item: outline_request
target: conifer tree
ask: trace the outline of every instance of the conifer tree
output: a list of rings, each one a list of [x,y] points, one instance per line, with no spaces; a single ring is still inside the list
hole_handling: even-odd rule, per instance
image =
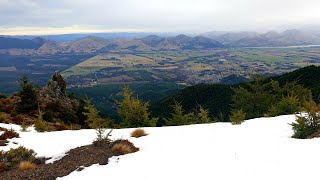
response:
[[[107,121],[100,117],[99,113],[92,103],[91,104],[91,99],[88,98],[88,97],[84,100],[85,104],[84,108],[85,112],[82,113],[87,117],[85,121],[88,125],[91,128],[95,129],[97,132],[97,141],[100,142],[104,139],[104,135],[103,137],[105,131],[104,129],[107,125]]]
[[[241,109],[239,110],[235,110],[231,112],[232,116],[231,114],[230,120],[233,125],[240,124],[243,122],[244,122],[244,121],[246,117],[246,113],[244,113]]]
[[[43,132],[48,130],[47,124],[46,121],[43,120],[43,117],[44,113],[41,109],[39,104],[38,106],[38,110],[36,115],[37,117],[34,122],[35,130],[39,132]]]
[[[166,124],[167,125],[171,125],[175,126],[180,125],[186,125],[193,124],[197,123],[197,119],[194,114],[195,113],[189,113],[185,114],[182,106],[180,102],[175,101],[175,104],[172,106],[173,110],[172,117],[167,120],[165,120]]]
[[[282,98],[276,105],[271,107],[270,109],[270,113],[269,111],[268,116],[275,116],[287,114],[292,114],[297,112],[300,110],[300,106],[298,97],[295,95],[289,95],[287,96]]]
[[[213,121],[216,122],[225,122],[226,120],[226,119],[222,112],[220,111],[216,117],[214,117]]]
[[[118,106],[117,111],[119,115],[122,119],[123,121],[123,125],[126,127],[131,127],[152,126],[156,126],[156,124],[158,120],[158,118],[152,118],[150,121],[149,117],[150,113],[148,111],[149,107],[149,103],[148,102],[144,102],[137,97],[137,98],[133,97],[133,92],[130,91],[128,86],[125,86],[122,90],[122,101],[116,100],[115,99],[117,106]]]
[[[198,116],[199,123],[207,123],[211,121],[209,117],[209,111],[208,109],[204,109],[201,105],[199,105],[199,109]]]
[[[233,88],[234,94],[232,97],[233,104],[231,105],[234,110],[236,111],[241,109],[246,115],[249,119],[263,116],[264,114],[268,112],[269,109],[274,102],[275,100],[275,96],[270,92],[270,88],[268,88],[267,84],[263,84],[263,80],[261,76],[256,76],[258,77],[255,77],[253,82],[248,84],[248,87],[243,87]]]
[[[319,130],[320,126],[320,116],[319,112],[320,110],[320,106],[318,105],[313,101],[306,101],[304,104],[304,110],[306,111],[306,115],[301,114],[296,116],[296,120],[295,122],[291,124],[293,129],[294,133],[292,137],[294,138],[303,139],[307,138]]]
[[[21,102],[18,108],[18,112],[21,113],[27,113],[32,110],[35,110],[37,106],[37,91],[32,84],[31,84],[26,76],[23,76],[20,80],[20,84],[21,90],[19,91],[19,95],[21,99]]]

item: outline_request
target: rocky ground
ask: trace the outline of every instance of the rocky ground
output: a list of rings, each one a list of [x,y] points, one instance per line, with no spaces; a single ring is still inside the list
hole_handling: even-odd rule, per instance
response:
[[[99,146],[89,145],[76,148],[69,151],[68,154],[61,159],[57,161],[52,164],[44,164],[38,165],[35,169],[27,170],[14,169],[9,171],[4,172],[0,174],[0,180],[35,180],[33,179],[40,180],[55,180],[56,178],[65,176],[76,170],[80,171],[85,167],[90,166],[94,164],[106,165],[108,163],[108,159],[113,156],[120,155],[120,154],[111,150],[112,146],[119,141],[117,141],[110,144]],[[132,146],[137,152],[138,149]],[[127,141],[125,140],[119,140],[122,141]]]

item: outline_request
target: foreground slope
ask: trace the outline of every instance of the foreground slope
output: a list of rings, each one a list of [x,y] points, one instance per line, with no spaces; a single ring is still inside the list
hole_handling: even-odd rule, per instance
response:
[[[80,172],[76,171],[60,179],[140,179],[197,179],[244,179],[248,180],[265,179],[319,179],[318,168],[315,164],[320,161],[320,139],[300,140],[290,138],[293,132],[289,124],[295,120],[295,115],[286,115],[272,118],[260,118],[247,121],[241,125],[232,125],[228,123],[219,123],[172,127],[150,128],[144,128],[150,135],[136,139],[129,136],[132,129],[114,130],[112,137],[116,139],[121,138],[127,138],[140,148],[138,152],[110,159],[109,164],[102,166],[96,164],[86,168]],[[37,133],[32,131],[24,133],[19,132],[21,137],[11,140],[9,147],[0,147],[5,150],[11,147],[21,145],[34,149],[40,156],[53,157],[57,158],[72,148],[88,144],[94,139],[96,133],[92,130],[79,130],[77,131],[66,131],[42,133]],[[8,128],[9,125],[0,124]],[[18,125],[12,128],[19,129]],[[19,143],[16,145],[12,142]]]
[[[130,139],[140,148],[139,152],[124,156],[119,159],[114,158],[108,165],[104,166],[94,165],[79,172],[75,172],[61,179],[132,179],[217,179],[264,179],[268,180],[273,179],[318,179],[317,167],[311,164],[320,160],[318,153],[320,149],[320,139],[300,140],[289,138],[292,134],[290,123],[296,118],[292,115],[288,115],[272,118],[261,118],[247,121],[243,124],[239,126],[233,126],[228,123],[219,123],[178,127],[148,128],[147,131],[150,135],[137,139]],[[128,133],[123,130],[123,136],[127,138]]]

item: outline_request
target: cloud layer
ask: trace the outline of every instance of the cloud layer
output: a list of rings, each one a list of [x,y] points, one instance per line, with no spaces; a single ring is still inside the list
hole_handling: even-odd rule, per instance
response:
[[[128,30],[145,31],[188,32],[201,32],[217,30],[265,30],[284,28],[297,25],[314,24],[320,21],[320,0],[308,0],[304,1],[298,0],[89,0],[0,0],[0,34],[16,30],[34,30],[43,31],[47,28],[63,30],[64,29],[79,29],[91,31],[124,31]]]

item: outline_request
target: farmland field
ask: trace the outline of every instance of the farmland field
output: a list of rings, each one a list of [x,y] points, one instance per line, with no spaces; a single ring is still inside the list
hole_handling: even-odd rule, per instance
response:
[[[99,54],[64,71],[63,73],[73,85],[82,86],[91,86],[93,81],[96,84],[115,83],[132,81],[133,82],[145,81],[150,82],[168,82],[183,83],[189,85],[201,83],[219,83],[221,80],[230,76],[235,76],[249,78],[258,72],[261,74],[269,76],[280,74],[309,65],[320,65],[320,47],[299,47],[293,48],[289,47],[287,48],[241,48],[219,49],[193,51],[189,50],[181,51],[160,51],[144,53],[127,54],[123,53],[115,54]]]

